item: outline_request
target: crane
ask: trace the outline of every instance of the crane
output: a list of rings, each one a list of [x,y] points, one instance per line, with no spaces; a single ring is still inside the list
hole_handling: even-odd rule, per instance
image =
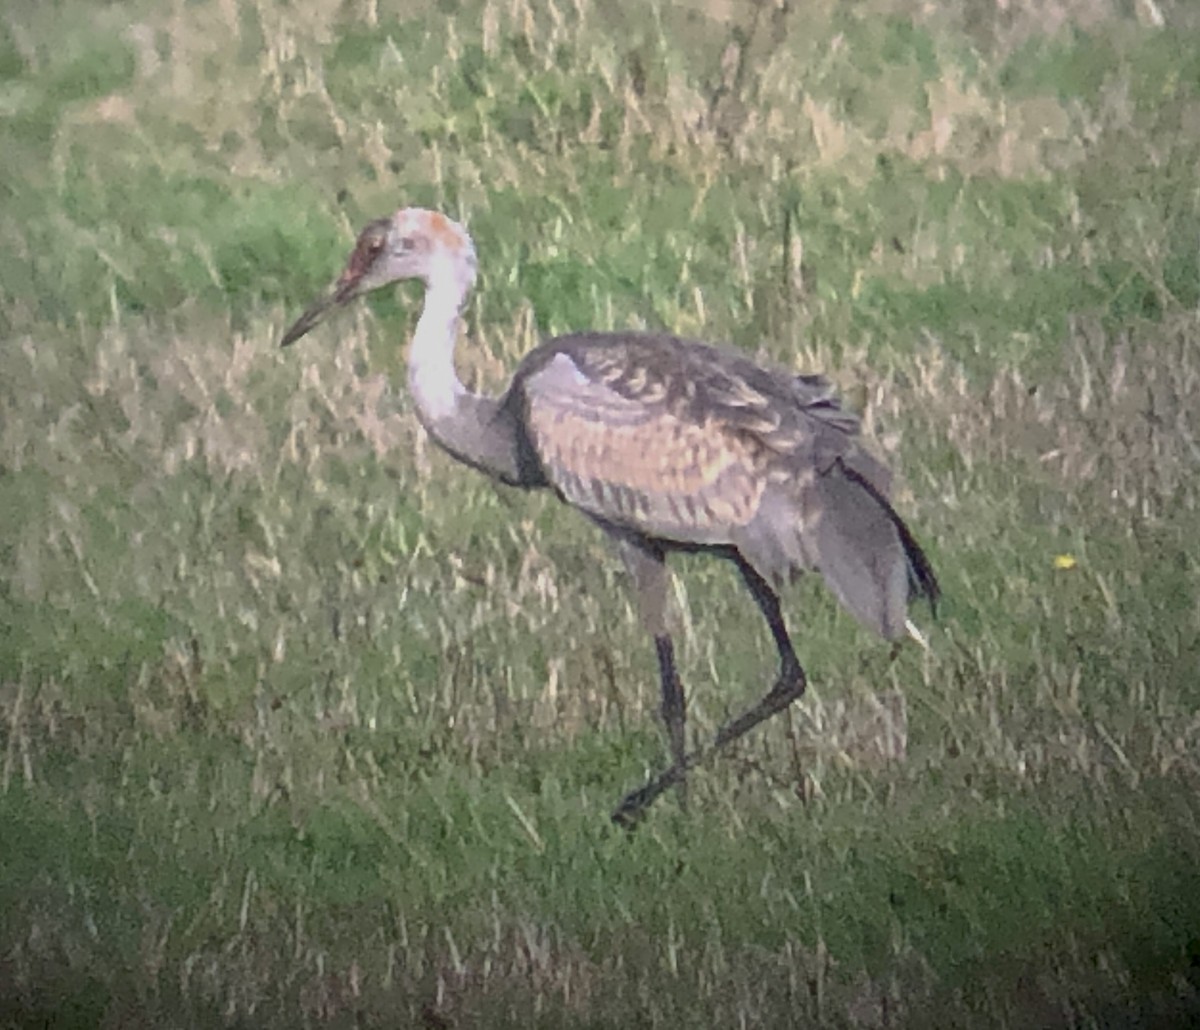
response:
[[[728,744],[802,697],[807,680],[787,631],[777,590],[804,569],[818,570],[841,604],[868,628],[888,640],[921,635],[908,617],[908,602],[922,596],[934,607],[940,592],[931,564],[888,498],[890,474],[859,442],[857,416],[843,408],[827,379],[763,366],[734,349],[648,332],[579,332],[548,339],[527,353],[500,397],[467,391],[455,372],[454,357],[462,310],[477,275],[475,246],[464,227],[440,212],[406,207],[363,228],[338,280],[285,331],[282,346],[293,344],[321,321],[329,311],[396,281],[417,279],[425,285],[424,303],[411,344],[407,380],[419,420],[432,438],[454,458],[504,483],[523,488],[548,488],[595,523],[616,545],[633,580],[641,622],[654,641],[671,765],[622,799],[611,818],[632,827],[654,800],[673,786],[686,801],[686,773],[704,756]],[[685,700],[667,620],[667,556],[674,552],[708,552],[732,562],[770,630],[779,657],[779,672],[766,695],[719,729],[710,747],[687,751]]]

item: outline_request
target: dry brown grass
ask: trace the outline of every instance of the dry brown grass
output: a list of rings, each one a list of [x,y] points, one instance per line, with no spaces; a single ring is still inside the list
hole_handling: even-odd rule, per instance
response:
[[[469,17],[436,7],[226,0],[141,10],[83,7],[8,26],[22,68],[0,92],[15,201],[4,208],[0,493],[11,514],[0,533],[0,744],[4,819],[0,1025],[608,1025],[1086,1025],[1183,1013],[1196,996],[1190,956],[1200,721],[1197,710],[1200,375],[1192,269],[1196,100],[1189,63],[1154,26],[1190,39],[1196,16],[1186,3],[1059,2],[873,5],[673,4],[656,11],[588,1],[486,0]],[[441,204],[471,219],[484,269],[459,367],[469,384],[495,390],[543,330],[652,325],[732,341],[796,369],[828,371],[863,408],[867,437],[899,469],[897,503],[932,551],[949,597],[930,652],[886,660],[810,582],[788,598],[813,688],[803,704],[697,778],[687,816],[669,807],[629,841],[601,831],[617,792],[660,761],[651,658],[612,560],[591,530],[552,501],[494,489],[432,448],[412,417],[398,370],[417,298],[357,308],[291,353],[275,346],[284,320],[334,274],[358,221],[406,201]],[[761,688],[772,648],[725,570],[696,562],[679,569],[676,619],[695,732],[705,733]],[[95,57],[113,38],[133,69],[124,78]]]

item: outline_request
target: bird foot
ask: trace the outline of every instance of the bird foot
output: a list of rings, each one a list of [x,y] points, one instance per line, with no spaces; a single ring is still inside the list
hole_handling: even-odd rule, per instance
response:
[[[649,807],[659,796],[675,785],[685,783],[686,771],[698,759],[699,755],[694,754],[686,759],[682,767],[674,765],[641,787],[629,793],[621,802],[611,815],[611,822],[627,830],[634,830]]]
[[[688,770],[792,703],[803,695],[806,684],[803,672],[797,665],[794,669],[785,669],[769,693],[739,716],[723,726],[717,733],[712,745],[693,752],[671,766],[660,775],[626,796],[612,814],[611,819],[613,823],[628,830],[634,829],[650,805],[662,794],[673,786],[685,784]],[[686,805],[686,794],[681,799]]]

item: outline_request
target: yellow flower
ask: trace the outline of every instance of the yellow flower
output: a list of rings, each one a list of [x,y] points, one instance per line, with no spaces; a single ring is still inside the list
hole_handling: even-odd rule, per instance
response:
[[[1061,554],[1054,557],[1053,562],[1053,567],[1057,570],[1070,570],[1076,568],[1078,563],[1075,557],[1069,554]]]

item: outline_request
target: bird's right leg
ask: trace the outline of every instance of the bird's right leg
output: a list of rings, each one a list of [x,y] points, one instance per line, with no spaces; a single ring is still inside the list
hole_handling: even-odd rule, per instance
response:
[[[661,714],[668,736],[673,764],[682,766],[686,753],[685,731],[686,727],[686,704],[682,686],[675,668],[673,642],[668,634],[655,635],[655,645],[658,659],[661,689]],[[679,798],[682,805],[687,806],[686,781],[681,779],[679,786]]]
[[[676,669],[673,642],[667,628],[667,591],[668,575],[663,550],[645,542],[619,538],[618,547],[635,586],[639,609],[644,626],[654,639],[661,687],[661,714],[669,742],[673,767],[681,773],[673,782],[678,784],[680,803],[686,805],[686,781],[682,774],[686,767],[686,709],[683,688]]]
[[[778,596],[766,581],[739,555],[735,560],[744,581],[768,624],[779,654],[780,670],[772,689],[755,704],[720,728],[710,746],[681,756],[675,754],[672,766],[642,787],[626,796],[612,816],[614,822],[629,828],[634,826],[646,808],[664,792],[674,785],[683,783],[688,769],[782,710],[801,697],[806,689],[806,677],[787,633]]]

